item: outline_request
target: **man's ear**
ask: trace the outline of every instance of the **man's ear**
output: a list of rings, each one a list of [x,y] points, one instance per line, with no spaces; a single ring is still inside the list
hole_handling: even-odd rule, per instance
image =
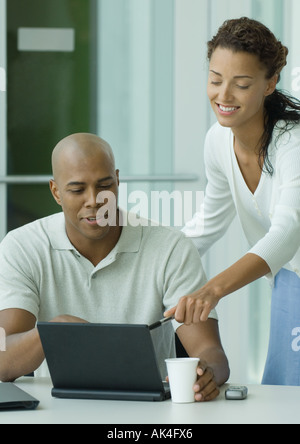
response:
[[[57,203],[57,204],[61,206],[61,204],[60,193],[57,185],[55,181],[51,179],[49,184],[50,188],[50,190],[54,198]]]
[[[117,168],[116,173],[117,181],[118,187],[120,184],[119,171]]]

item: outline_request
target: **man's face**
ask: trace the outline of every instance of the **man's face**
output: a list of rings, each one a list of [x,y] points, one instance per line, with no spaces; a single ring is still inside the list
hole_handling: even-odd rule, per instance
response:
[[[104,218],[99,210],[102,205],[106,205],[106,201],[99,203],[99,193],[103,191],[109,191],[115,200],[116,208],[118,199],[119,171],[114,169],[112,163],[108,157],[104,152],[98,151],[92,155],[86,156],[80,153],[67,153],[61,161],[59,176],[56,183],[53,181],[50,185],[53,196],[64,212],[66,224],[66,230],[69,238],[73,245],[78,248],[86,241],[102,241],[109,237],[111,232],[111,226],[105,222]],[[98,220],[100,216],[102,220]]]

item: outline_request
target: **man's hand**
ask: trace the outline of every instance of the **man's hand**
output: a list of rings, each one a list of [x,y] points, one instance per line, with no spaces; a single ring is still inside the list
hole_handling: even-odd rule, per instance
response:
[[[218,397],[220,393],[219,387],[217,385],[214,379],[214,373],[212,369],[208,367],[206,361],[201,361],[198,366],[197,373],[199,377],[194,387],[195,395],[195,401],[202,402],[211,401]]]
[[[177,330],[177,335],[188,356],[193,357],[198,357],[200,360],[197,370],[197,380],[194,385],[195,400],[199,402],[211,401],[218,397],[220,392],[219,388],[228,380],[230,373],[229,364],[221,343],[219,334],[218,321],[214,319],[208,319],[208,321],[190,325],[182,325]]]
[[[68,315],[60,315],[51,320],[50,322],[57,323],[88,323],[88,321],[82,319],[74,316]]]
[[[214,374],[212,368],[208,367],[206,361],[201,361],[198,366],[197,371],[198,378],[193,388],[195,392],[195,402],[206,402],[211,401],[218,397],[220,393],[219,387],[214,380]],[[169,382],[169,378],[167,375],[166,381]]]

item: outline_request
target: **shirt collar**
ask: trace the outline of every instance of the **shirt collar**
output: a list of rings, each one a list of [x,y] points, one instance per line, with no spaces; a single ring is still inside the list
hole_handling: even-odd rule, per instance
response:
[[[114,248],[111,253],[115,253],[138,252],[140,248],[142,237],[142,226],[132,226],[128,221],[128,213],[125,211],[120,209],[120,212],[123,223],[122,232],[118,242]],[[49,229],[49,237],[51,245],[54,250],[70,250],[76,251],[76,249],[70,241],[67,235],[65,227],[65,220],[64,213],[59,213],[55,219],[55,223],[52,223]]]

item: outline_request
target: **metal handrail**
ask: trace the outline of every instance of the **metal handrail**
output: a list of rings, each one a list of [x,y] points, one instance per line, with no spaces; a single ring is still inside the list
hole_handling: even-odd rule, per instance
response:
[[[199,180],[199,176],[195,174],[179,174],[177,175],[148,175],[126,176],[121,176],[120,181],[125,183],[132,182],[194,182]],[[21,185],[44,184],[48,184],[53,177],[46,175],[21,175],[19,176],[0,176],[0,184],[15,185]]]

